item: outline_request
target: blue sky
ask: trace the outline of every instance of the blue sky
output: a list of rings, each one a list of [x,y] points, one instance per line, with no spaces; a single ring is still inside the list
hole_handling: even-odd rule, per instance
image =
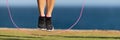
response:
[[[120,7],[119,3],[120,5],[120,0],[86,0],[86,6],[101,6],[99,7],[108,6]],[[10,6],[21,7],[26,7],[31,6],[29,7],[37,6],[37,0],[9,0],[9,2]],[[80,7],[83,1],[84,0],[56,0],[56,2],[55,6],[59,6],[59,7],[63,6],[64,7],[69,7],[67,6],[72,7]],[[0,7],[4,7],[6,4],[6,0],[0,0]]]

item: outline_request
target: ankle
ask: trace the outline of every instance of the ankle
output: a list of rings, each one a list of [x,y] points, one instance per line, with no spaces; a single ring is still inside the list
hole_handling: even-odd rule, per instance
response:
[[[50,15],[46,15],[46,17],[53,17]]]

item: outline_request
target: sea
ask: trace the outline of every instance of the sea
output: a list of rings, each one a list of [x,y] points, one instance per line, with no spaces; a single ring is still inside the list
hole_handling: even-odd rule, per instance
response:
[[[104,30],[120,30],[120,7],[85,7],[83,12],[82,15],[81,19],[79,21],[72,29],[87,30],[91,29],[94,30],[94,29],[97,30],[95,29]],[[53,11],[52,17],[52,21],[55,29],[67,29],[71,27],[71,25],[73,25],[76,21],[80,15],[81,7],[55,7]],[[18,27],[23,28],[37,28],[38,23],[39,11],[37,7],[20,8],[15,7],[11,7],[10,10],[11,10],[11,14],[13,18],[14,21]],[[0,28],[16,28],[12,23],[9,16],[8,12],[7,7],[0,7]]]

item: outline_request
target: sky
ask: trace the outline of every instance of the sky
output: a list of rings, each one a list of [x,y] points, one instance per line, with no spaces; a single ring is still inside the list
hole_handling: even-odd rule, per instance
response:
[[[107,6],[120,7],[119,3],[120,5],[120,0],[86,0],[86,4],[84,5],[89,6],[94,6],[103,7]],[[37,6],[37,0],[9,0],[9,4],[10,6],[19,7],[29,7],[27,6],[32,7]],[[61,7],[69,7],[67,6],[72,7],[80,7],[82,5],[83,1],[84,0],[56,0],[55,5],[55,6],[59,7],[63,6]],[[0,7],[2,7],[6,6],[6,0],[0,0]]]

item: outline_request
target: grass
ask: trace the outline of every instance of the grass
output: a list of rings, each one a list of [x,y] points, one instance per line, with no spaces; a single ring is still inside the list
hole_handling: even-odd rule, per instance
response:
[[[0,31],[0,40],[120,40],[120,31],[112,30],[71,30],[67,31],[61,30],[56,30],[51,32],[38,30],[34,29],[19,29],[21,30],[6,28],[1,28]]]

